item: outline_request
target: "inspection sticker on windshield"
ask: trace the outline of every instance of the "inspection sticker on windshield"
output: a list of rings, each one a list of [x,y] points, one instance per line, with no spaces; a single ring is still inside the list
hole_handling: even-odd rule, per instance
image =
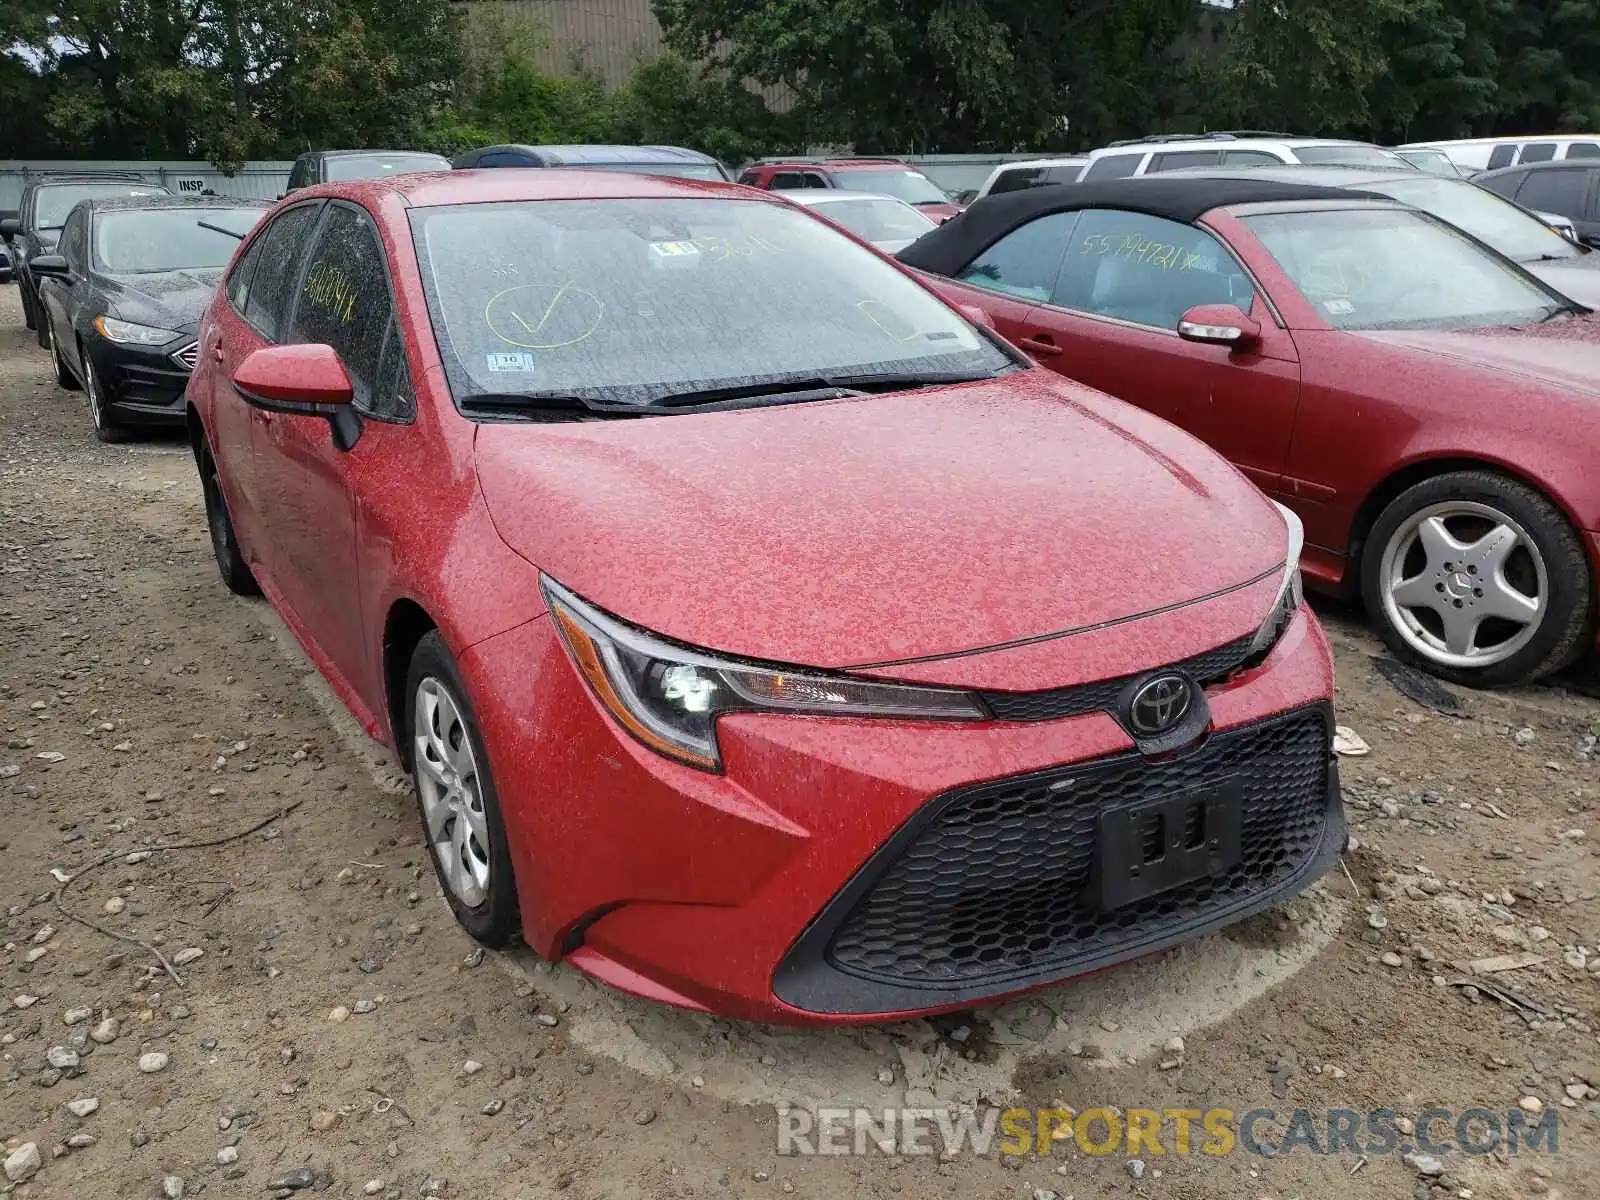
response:
[[[674,257],[700,254],[699,247],[692,241],[664,241],[650,243],[651,251],[662,257]]]
[[[1347,299],[1337,298],[1325,300],[1322,305],[1328,312],[1334,315],[1348,315],[1353,313],[1355,305]]]
[[[535,369],[533,356],[527,353],[515,352],[497,352],[487,354],[487,369],[492,372],[527,372]]]

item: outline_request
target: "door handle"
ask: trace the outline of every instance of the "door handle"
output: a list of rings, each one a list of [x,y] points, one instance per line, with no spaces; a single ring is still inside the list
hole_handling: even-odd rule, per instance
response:
[[[1037,334],[1021,338],[1018,344],[1023,348],[1035,354],[1048,357],[1060,355],[1065,351],[1047,334]]]

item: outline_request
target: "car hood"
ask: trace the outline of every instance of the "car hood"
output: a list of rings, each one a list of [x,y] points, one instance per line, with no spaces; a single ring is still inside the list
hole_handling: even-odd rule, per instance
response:
[[[1589,253],[1578,258],[1545,262],[1535,262],[1522,264],[1527,270],[1562,294],[1582,305],[1593,308],[1600,308],[1600,253]]]
[[[1356,335],[1373,341],[1421,352],[1494,371],[1499,375],[1547,385],[1588,396],[1600,396],[1600,314],[1590,314],[1537,325],[1454,332],[1426,331],[1368,331]]]
[[[957,653],[1053,633],[1098,627],[1227,592],[1279,568],[1287,546],[1285,523],[1264,496],[1219,456],[1162,420],[1034,369],[1002,380],[855,399],[632,420],[553,424],[485,423],[476,429],[476,472],[495,526],[512,548],[564,585],[617,616],[685,642],[735,655],[822,667],[867,666]]]
[[[165,272],[99,276],[107,295],[111,315],[132,322],[194,333],[225,268],[207,268]]]

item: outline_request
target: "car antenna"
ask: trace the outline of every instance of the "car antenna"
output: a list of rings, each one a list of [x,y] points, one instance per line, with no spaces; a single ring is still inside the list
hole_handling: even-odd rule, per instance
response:
[[[232,230],[226,228],[209,222],[204,220],[197,220],[196,223],[199,227],[212,231],[217,232],[241,241],[245,238],[246,234]]]

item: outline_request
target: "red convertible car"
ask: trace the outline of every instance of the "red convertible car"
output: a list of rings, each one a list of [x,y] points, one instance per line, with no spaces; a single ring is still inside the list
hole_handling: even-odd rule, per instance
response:
[[[1138,956],[1241,918],[1319,877],[1346,843],[1331,743],[1331,657],[1315,618],[1299,602],[1300,525],[1212,451],[1174,426],[1044,371],[863,243],[798,207],[751,188],[610,173],[491,171],[322,185],[280,201],[240,248],[203,323],[189,418],[214,549],[229,588],[264,592],[352,712],[414,771],[428,849],[459,922],[490,946],[513,936],[631,993],[729,1015],[794,1022],[871,1019],[966,1006]]]
[[[1305,522],[1305,574],[1316,586],[1362,596],[1390,648],[1414,663],[1459,683],[1485,685],[1532,680],[1563,667],[1591,645],[1600,543],[1600,473],[1594,469],[1600,398],[1600,321],[1521,267],[1444,221],[1383,196],[1274,180],[1184,176],[1040,188],[986,199],[900,253],[900,260],[931,275],[948,299],[985,309],[1001,332],[1058,372],[1164,417],[1204,439]]]

